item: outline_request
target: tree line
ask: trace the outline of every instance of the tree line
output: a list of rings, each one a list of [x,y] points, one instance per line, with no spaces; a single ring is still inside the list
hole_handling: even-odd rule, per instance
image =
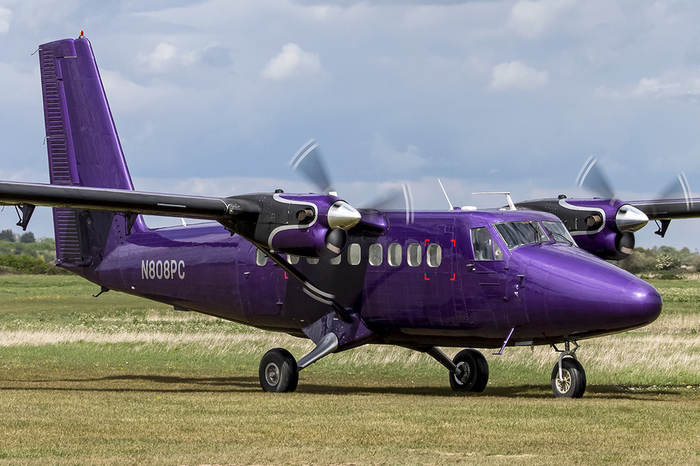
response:
[[[616,262],[616,265],[628,271],[637,275],[653,276],[657,278],[679,278],[691,272],[700,272],[700,254],[697,250],[693,251],[686,247],[679,250],[670,246],[658,246],[648,249],[640,247],[635,247],[633,253],[624,260]]]
[[[17,234],[10,229],[0,230],[0,274],[15,273],[42,274],[52,274],[69,273],[54,265],[56,258],[54,238],[41,238],[37,240],[32,232]]]

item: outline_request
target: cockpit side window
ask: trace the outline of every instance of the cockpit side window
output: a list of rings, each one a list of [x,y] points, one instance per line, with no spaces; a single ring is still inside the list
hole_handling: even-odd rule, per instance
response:
[[[500,247],[494,242],[491,234],[486,227],[480,227],[471,229],[471,235],[474,254],[474,260],[486,260],[490,261],[495,260],[503,260],[503,253]]]
[[[523,245],[541,243],[549,240],[542,227],[537,221],[513,221],[494,224],[496,229],[503,239],[510,250],[512,250]]]
[[[550,221],[543,221],[542,223],[543,225],[555,242],[562,242],[570,244],[576,247],[576,243],[562,222]]]

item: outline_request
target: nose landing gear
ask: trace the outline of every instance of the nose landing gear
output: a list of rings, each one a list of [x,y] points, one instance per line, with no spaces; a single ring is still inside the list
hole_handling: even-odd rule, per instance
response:
[[[581,398],[584,394],[586,387],[586,375],[583,367],[580,362],[576,359],[575,353],[579,346],[576,342],[566,341],[564,350],[560,350],[554,345],[551,346],[559,353],[559,361],[554,367],[551,376],[551,384],[553,392],[556,397],[577,398]],[[574,345],[573,349],[570,348],[570,342]]]

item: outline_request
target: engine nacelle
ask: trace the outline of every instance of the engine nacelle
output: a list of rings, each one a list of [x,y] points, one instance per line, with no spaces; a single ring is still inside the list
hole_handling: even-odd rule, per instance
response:
[[[346,202],[336,196],[308,194],[288,194],[277,192],[273,194],[265,193],[231,197],[226,200],[241,206],[243,213],[222,224],[231,231],[242,236],[260,247],[287,254],[315,258],[331,258],[340,254],[345,248],[347,241],[347,231],[361,221],[361,214]]]
[[[633,233],[624,233],[616,232],[606,229],[594,235],[583,235],[575,236],[574,238],[578,246],[597,256],[607,260],[621,260],[626,258],[632,253],[635,243],[635,238]]]

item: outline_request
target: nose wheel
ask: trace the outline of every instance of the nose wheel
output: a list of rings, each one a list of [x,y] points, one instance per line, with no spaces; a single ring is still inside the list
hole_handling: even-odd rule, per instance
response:
[[[554,366],[551,376],[551,385],[555,397],[566,398],[581,398],[584,394],[586,387],[586,376],[584,368],[581,364],[575,357],[575,352],[578,346],[574,341],[575,348],[571,350],[568,342],[566,342],[566,349],[562,351],[554,347],[560,354],[558,363]]]

